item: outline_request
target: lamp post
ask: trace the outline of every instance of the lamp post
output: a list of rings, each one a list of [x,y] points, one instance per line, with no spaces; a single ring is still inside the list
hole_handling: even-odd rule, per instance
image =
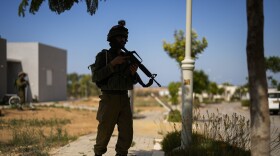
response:
[[[194,61],[191,57],[191,39],[192,19],[192,0],[187,0],[186,7],[186,36],[185,53],[185,57],[183,61],[181,66],[183,75],[182,94],[182,122],[181,143],[181,148],[185,149],[187,147],[191,144],[192,138],[191,140],[192,130],[192,113],[193,93],[193,79]]]

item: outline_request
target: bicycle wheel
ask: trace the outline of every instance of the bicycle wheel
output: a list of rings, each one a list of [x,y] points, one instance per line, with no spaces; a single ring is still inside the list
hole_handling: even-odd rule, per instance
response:
[[[16,95],[12,96],[11,96],[9,100],[9,105],[12,107],[18,107],[20,104],[20,97]]]

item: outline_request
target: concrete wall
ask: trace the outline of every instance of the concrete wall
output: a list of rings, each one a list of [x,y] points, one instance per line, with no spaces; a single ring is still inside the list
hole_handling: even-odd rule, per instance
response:
[[[38,43],[34,43],[18,42],[14,43],[10,42],[11,43],[7,43],[7,60],[9,63],[16,62],[20,62],[21,64],[22,72],[23,70],[26,74],[27,73],[30,84],[30,87],[28,91],[28,99],[26,100],[30,101],[35,96],[39,94],[39,88],[38,83],[39,85],[38,68],[39,65],[38,60]],[[13,75],[9,74],[7,75],[9,75],[8,79],[15,79],[16,76],[17,78],[17,72],[13,72]]]
[[[66,50],[61,49],[53,47],[39,43],[20,43],[7,43],[7,59],[9,67],[7,68],[11,69],[11,72],[8,72],[8,79],[14,79],[17,75],[18,71],[21,69],[28,74],[28,78],[30,83],[30,88],[27,95],[30,95],[30,99],[36,99],[40,102],[51,101],[58,101],[67,99],[67,57]]]
[[[52,98],[52,101],[57,101],[66,100],[67,98],[67,55],[66,50],[60,49],[46,45],[40,43],[39,46],[39,87],[40,85],[39,92],[39,100],[42,101],[47,101]]]
[[[7,53],[6,40],[0,38],[0,102],[3,97],[5,93],[6,95],[7,87],[7,60],[6,62],[7,58]]]

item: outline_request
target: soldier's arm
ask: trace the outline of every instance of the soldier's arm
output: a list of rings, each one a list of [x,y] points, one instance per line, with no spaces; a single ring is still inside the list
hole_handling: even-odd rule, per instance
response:
[[[23,81],[17,80],[16,83],[17,86],[21,88],[22,87],[26,87],[27,86],[27,82],[25,81]]]
[[[102,80],[107,78],[112,74],[114,73],[114,69],[113,65],[109,63],[107,65],[106,62],[106,54],[105,52],[103,53],[99,53],[96,57],[94,73],[93,77],[96,82],[98,81],[102,81]]]

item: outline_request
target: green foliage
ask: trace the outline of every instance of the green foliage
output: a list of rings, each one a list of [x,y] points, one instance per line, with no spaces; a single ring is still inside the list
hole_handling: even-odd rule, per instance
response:
[[[168,88],[170,96],[170,100],[173,105],[177,105],[178,103],[178,95],[179,89],[181,86],[181,82],[171,82],[170,84],[169,82]]]
[[[180,146],[181,142],[181,137],[180,132],[175,129],[175,131],[167,133],[164,137],[162,144],[162,148],[166,155],[171,156],[191,156],[195,155],[214,156],[222,156],[226,155],[233,156],[245,156],[250,155],[250,126],[249,121],[246,121],[244,116],[239,116],[235,113],[231,116],[225,115],[221,115],[217,109],[217,115],[214,113],[208,114],[210,113],[206,112],[206,116],[199,113],[199,111],[195,110],[193,118],[194,124],[192,135],[192,142],[188,148],[184,150],[176,149],[175,148]]]
[[[266,57],[265,60],[266,69],[272,71],[270,72],[276,73],[280,72],[280,57],[278,56],[273,56],[269,57]]]
[[[194,74],[193,77],[194,77],[193,82],[193,92],[201,94],[199,93],[203,93],[202,92],[207,90],[210,82],[208,78],[208,75],[205,74],[203,70],[196,71],[196,69],[193,74]]]
[[[60,14],[67,10],[70,10],[75,3],[77,4],[80,2],[82,2],[82,0],[48,0],[49,9],[54,12],[58,14]],[[22,0],[20,4],[19,3],[18,14],[20,16],[25,16],[25,11],[26,9],[29,5],[29,1],[31,1],[31,4],[29,10],[30,13],[35,14],[39,9],[44,0]],[[86,0],[87,12],[91,15],[95,14],[95,13],[98,8],[98,0]]]
[[[228,82],[225,82],[221,84],[224,86],[234,86],[232,84]]]
[[[244,85],[243,85],[237,88],[234,93],[233,96],[234,99],[241,100],[242,96],[245,96],[248,92],[248,85],[246,84]]]
[[[162,149],[165,153],[167,153],[171,151],[175,148],[180,146],[181,144],[181,132],[176,130],[177,131],[170,132],[165,135],[161,143]]]
[[[183,30],[179,30],[179,32],[177,31],[175,31],[174,35],[174,39],[175,39],[174,43],[168,43],[165,41],[163,41],[163,47],[164,49],[171,58],[174,58],[181,66],[181,61],[184,59],[185,55],[185,37],[184,32]],[[192,32],[192,45],[191,56],[195,59],[199,58],[198,57],[198,54],[201,54],[208,45],[207,41],[205,37],[202,38],[202,42],[197,39],[198,37],[197,33],[193,31]]]
[[[215,94],[213,95],[218,94],[218,85],[214,82],[210,82],[208,87],[208,91],[207,92],[211,94]]]
[[[280,57],[278,56],[273,56],[269,57],[266,57],[265,60],[266,70],[268,70],[274,73],[276,73],[280,72]],[[275,79],[271,76],[268,77],[268,81],[269,81],[272,88],[278,88],[276,89],[280,90],[280,83]]]
[[[208,89],[207,87],[207,92],[209,95],[210,100],[213,101],[213,96],[217,94],[218,94],[219,89],[217,84],[214,82],[209,82]]]
[[[250,107],[250,100],[242,100],[241,103],[242,106],[245,107]]]
[[[92,83],[91,80],[91,75],[89,74],[85,74],[79,75],[76,73],[72,73],[67,75],[67,92],[69,97],[86,97],[99,95],[99,90],[95,83]]]
[[[173,110],[169,112],[168,119],[169,122],[181,122],[182,121],[182,117],[180,111],[178,110]]]
[[[268,79],[268,84],[270,81],[270,86],[273,88],[278,88],[276,89],[280,90],[280,83],[275,79],[271,76],[268,76],[267,81]]]
[[[173,131],[175,132],[170,132],[166,135],[165,136],[161,144],[162,146],[162,150],[164,151],[167,156],[201,156],[199,155],[208,156],[225,156],[223,155],[232,156],[250,156],[250,151],[247,151],[243,149],[237,147],[233,145],[231,145],[226,142],[215,140],[208,138],[206,138],[202,135],[195,133],[192,134],[192,143],[189,148],[188,148],[184,150],[180,149],[176,150],[175,148],[179,147],[181,144],[181,132],[179,131]]]

